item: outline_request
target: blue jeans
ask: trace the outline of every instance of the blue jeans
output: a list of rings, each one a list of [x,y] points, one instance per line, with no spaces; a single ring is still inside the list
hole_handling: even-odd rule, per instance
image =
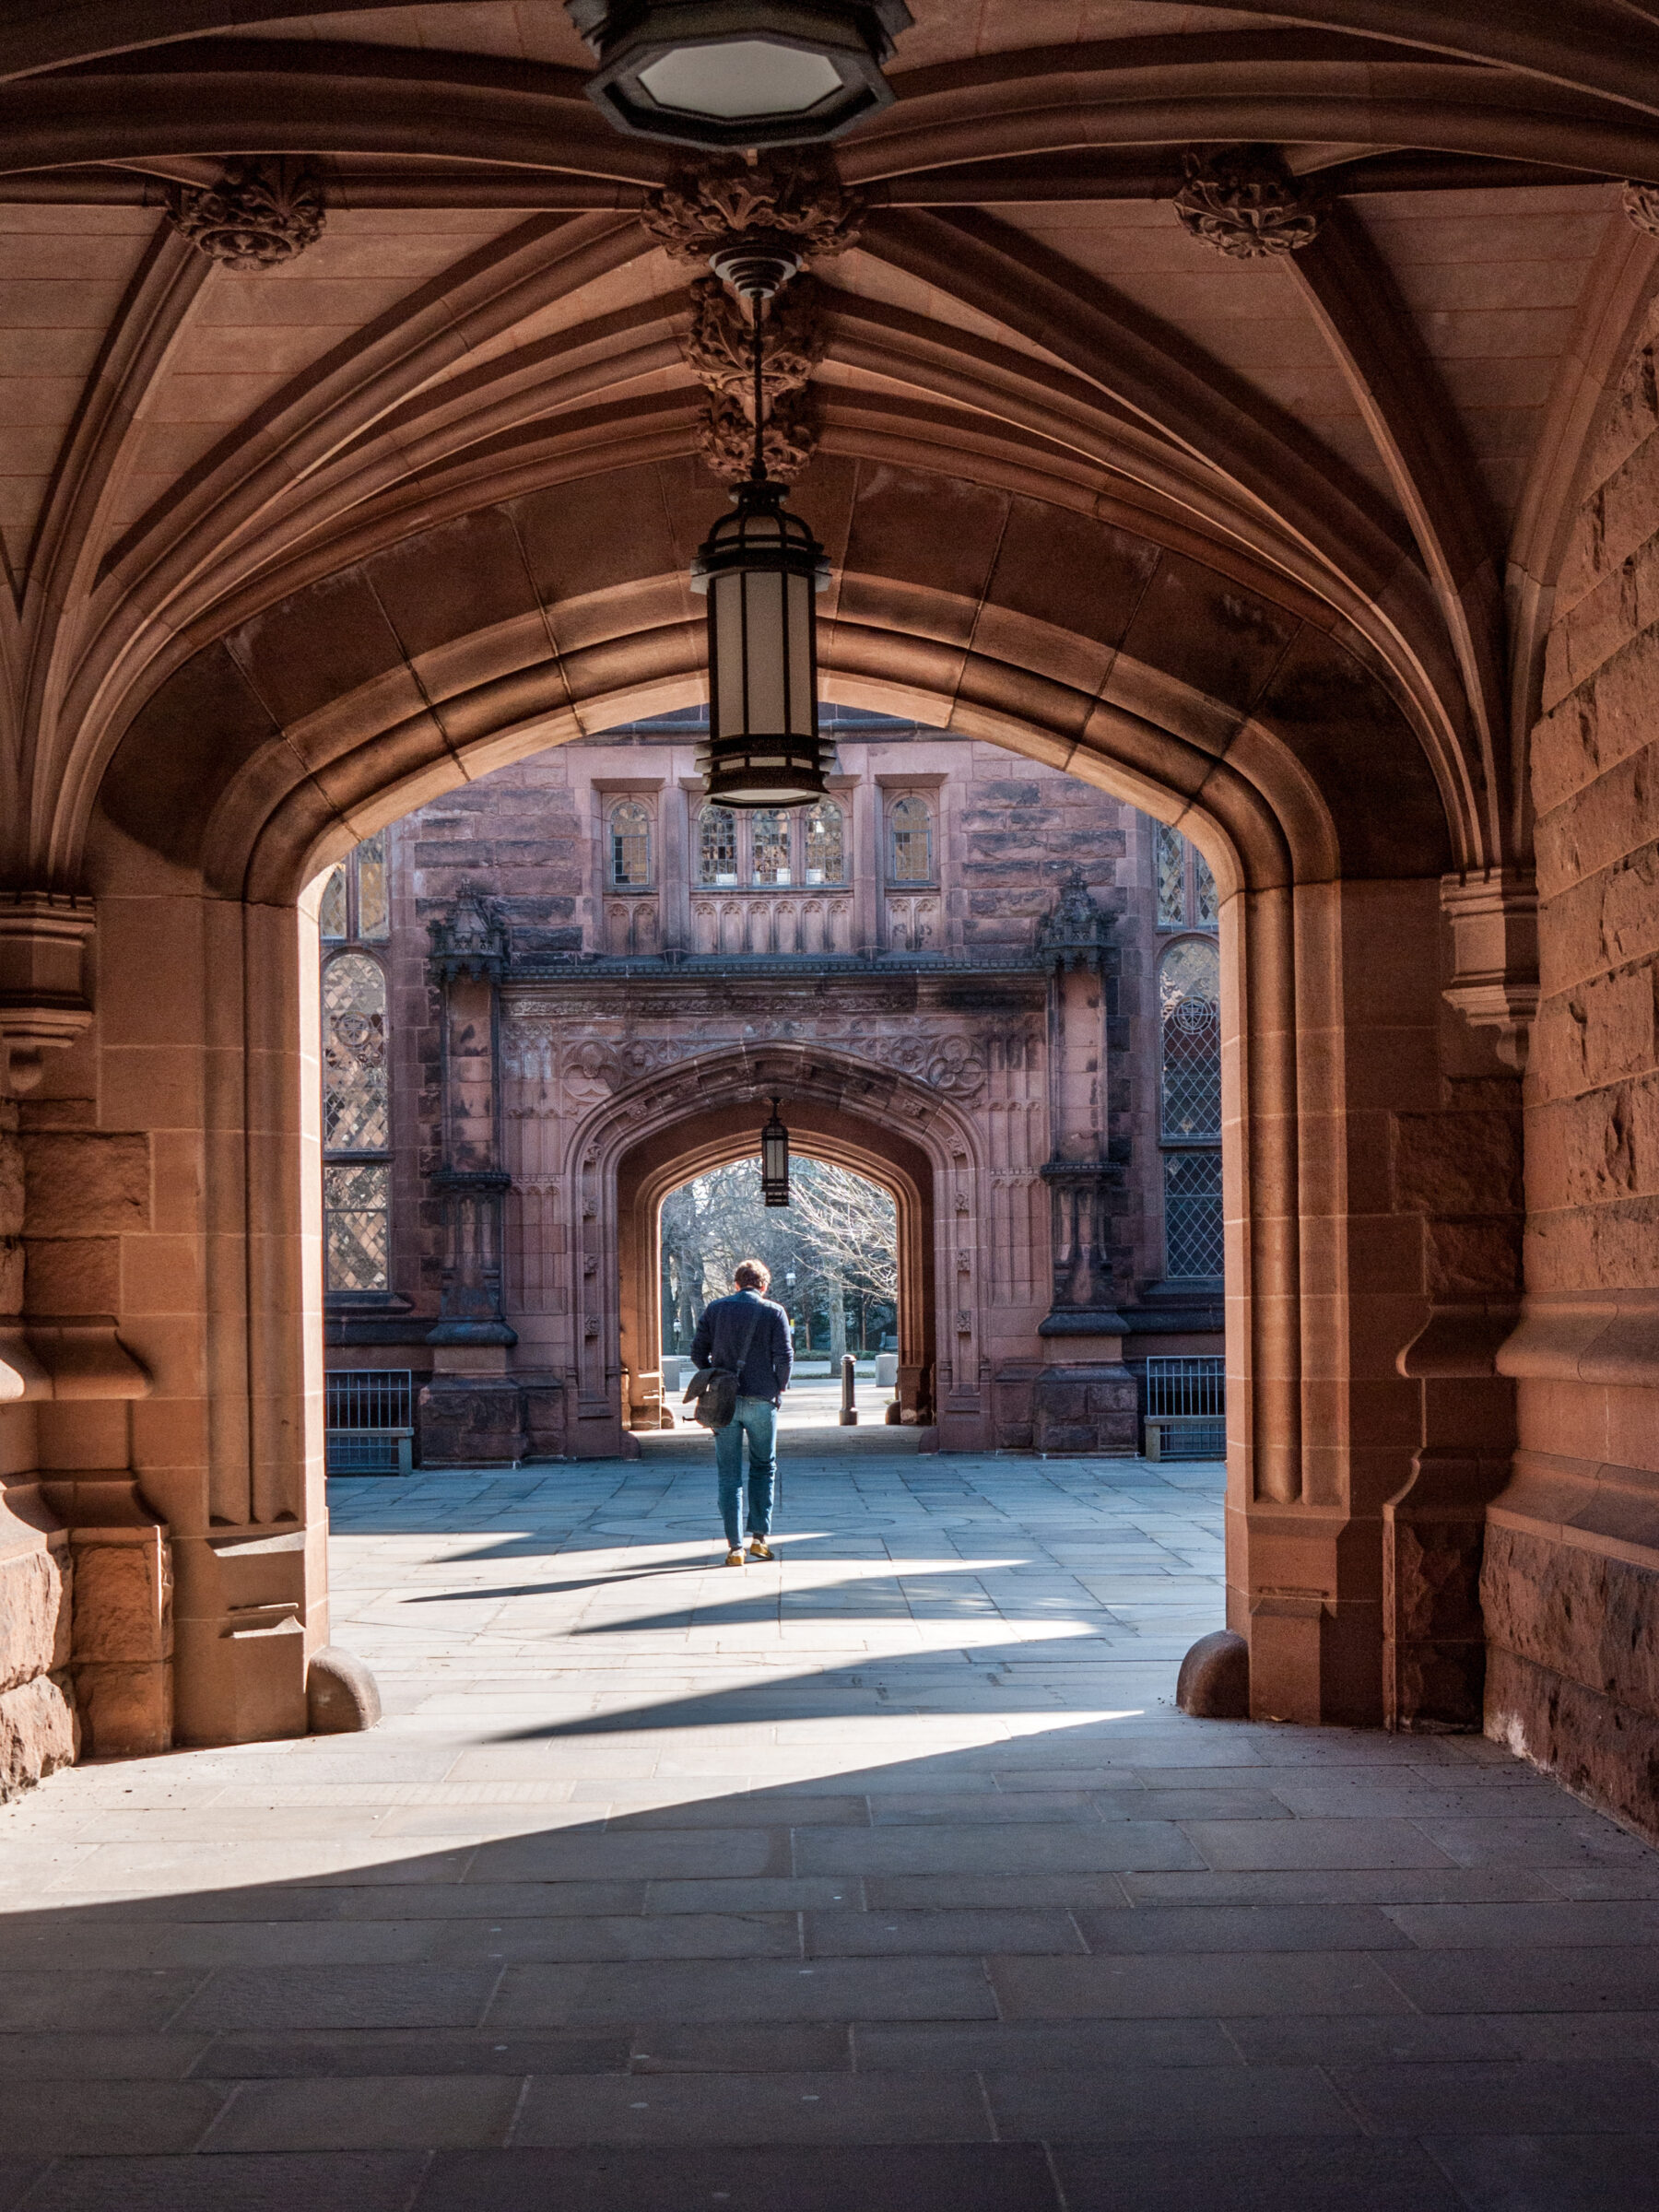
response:
[[[732,1422],[714,1432],[719,1505],[730,1549],[742,1547],[743,1438],[748,1437],[748,1526],[750,1533],[764,1537],[770,1533],[774,1490],[777,1408],[769,1401],[760,1397],[739,1395]]]

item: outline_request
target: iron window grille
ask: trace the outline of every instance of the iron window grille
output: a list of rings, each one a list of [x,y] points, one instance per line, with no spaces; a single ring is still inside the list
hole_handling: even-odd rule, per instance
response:
[[[325,1376],[325,1438],[327,1472],[332,1475],[411,1472],[412,1463],[413,1417],[413,1377],[411,1370],[335,1371]]]

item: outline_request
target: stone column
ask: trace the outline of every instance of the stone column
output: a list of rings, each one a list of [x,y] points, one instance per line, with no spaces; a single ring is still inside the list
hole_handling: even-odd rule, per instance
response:
[[[1039,947],[1053,961],[1048,1018],[1052,1156],[1041,1171],[1051,1197],[1053,1306],[1039,1328],[1045,1361],[1033,1392],[1033,1443],[1040,1452],[1132,1453],[1137,1447],[1137,1394],[1134,1377],[1122,1359],[1127,1324],[1118,1309],[1113,1253],[1115,1218],[1125,1206],[1125,1163],[1108,1157],[1106,998],[1112,947],[1108,920],[1095,906],[1081,871],[1074,869],[1039,935]]]
[[[450,917],[432,923],[432,970],[441,983],[444,1160],[429,1182],[444,1210],[444,1249],[440,1320],[427,1338],[435,1350],[433,1380],[421,1393],[419,1435],[423,1465],[473,1465],[517,1461],[530,1451],[523,1393],[512,1373],[511,1356],[518,1337],[505,1319],[502,1302],[503,1208],[512,1179],[502,1167],[499,983],[510,959],[506,929],[490,902],[480,894],[459,899]]]

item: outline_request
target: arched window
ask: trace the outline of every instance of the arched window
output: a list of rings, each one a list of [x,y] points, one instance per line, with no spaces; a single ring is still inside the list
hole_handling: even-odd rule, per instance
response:
[[[706,804],[699,816],[699,881],[705,886],[735,886],[737,878],[736,818],[733,809]]]
[[[384,941],[390,935],[390,907],[385,830],[363,841],[327,877],[319,908],[319,933],[324,943]]]
[[[751,818],[751,879],[756,885],[788,886],[792,881],[790,833],[790,814],[780,809],[756,810]]]
[[[379,961],[369,953],[352,950],[335,955],[324,969],[322,992],[324,1106],[325,1283],[333,1291],[372,1291],[389,1288],[390,1114],[386,1047],[386,980]]]
[[[1219,960],[1218,947],[1207,939],[1186,936],[1170,947],[1159,962],[1160,1069],[1160,1138],[1164,1147],[1165,1273],[1170,1278],[1215,1277],[1222,1274],[1221,1096]]]
[[[895,884],[932,882],[934,868],[932,813],[925,799],[913,793],[897,799],[888,814],[889,881]]]
[[[651,819],[646,807],[635,800],[626,800],[615,806],[610,814],[610,881],[613,888],[647,888],[651,880]]]
[[[1158,926],[1161,929],[1182,928],[1216,928],[1218,922],[1218,901],[1216,883],[1209,865],[1188,840],[1166,824],[1155,825],[1153,863]]]
[[[843,810],[835,801],[826,798],[818,802],[805,816],[805,879],[807,886],[840,884],[845,880],[845,836]]]

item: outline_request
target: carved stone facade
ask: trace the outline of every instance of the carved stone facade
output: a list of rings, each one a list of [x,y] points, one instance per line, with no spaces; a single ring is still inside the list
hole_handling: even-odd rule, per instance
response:
[[[1140,1380],[1148,1353],[1220,1351],[1218,1279],[1165,1279],[1159,1117],[1159,949],[1192,934],[1158,914],[1156,826],[1117,801],[994,747],[876,717],[844,714],[826,806],[795,816],[709,814],[692,767],[694,729],[677,716],[564,747],[419,810],[388,834],[390,1064],[393,1072],[390,1226],[383,1281],[331,1288],[330,1366],[408,1366],[420,1377],[419,1448],[427,1465],[616,1453],[660,1411],[653,1206],[668,1187],[720,1158],[748,1157],[768,1088],[781,1088],[798,1147],[860,1166],[896,1191],[910,1262],[900,1302],[901,1415],[945,1446],[1123,1453],[1139,1447]]]

